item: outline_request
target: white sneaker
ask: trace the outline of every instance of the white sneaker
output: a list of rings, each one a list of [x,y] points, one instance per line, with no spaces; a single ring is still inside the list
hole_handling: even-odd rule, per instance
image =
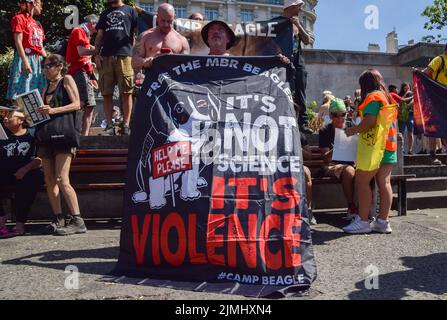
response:
[[[343,228],[344,233],[355,234],[363,234],[370,233],[372,232],[369,221],[362,221],[360,217],[358,216],[354,218],[354,219],[349,225]]]
[[[309,222],[311,226],[317,225],[317,222],[315,217],[314,217],[312,209],[309,208],[308,210]]]
[[[392,233],[392,230],[389,221],[385,221],[379,218],[376,220],[372,221],[370,225],[373,232],[374,231],[380,233],[388,234]]]

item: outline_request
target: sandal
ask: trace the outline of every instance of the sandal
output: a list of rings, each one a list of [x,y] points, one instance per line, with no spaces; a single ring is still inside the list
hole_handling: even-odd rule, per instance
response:
[[[12,230],[7,229],[9,228],[3,227],[5,228],[0,228],[0,239],[7,239],[15,237],[21,235],[16,232]]]
[[[7,227],[0,227],[0,237],[1,237],[9,233],[9,231]]]

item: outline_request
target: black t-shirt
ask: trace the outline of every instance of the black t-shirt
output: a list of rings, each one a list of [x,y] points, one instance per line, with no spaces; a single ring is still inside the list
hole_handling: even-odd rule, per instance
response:
[[[305,135],[306,134],[300,133],[300,135],[301,147],[303,148],[309,145],[307,138]]]
[[[0,140],[0,170],[5,173],[15,173],[16,171],[30,163],[36,156],[36,148],[35,139],[33,135],[27,130],[27,133],[21,136],[16,136],[8,133],[9,138],[6,140]]]
[[[322,148],[327,148],[332,149],[334,144],[335,136],[335,129],[332,123],[330,123],[319,131],[319,147]]]
[[[103,41],[103,47],[101,53],[102,56],[132,56],[132,48],[134,41],[134,36],[137,25],[138,16],[132,7],[126,5],[116,8],[112,7],[105,10],[101,15],[98,23],[96,27],[97,30],[103,30],[104,34]]]

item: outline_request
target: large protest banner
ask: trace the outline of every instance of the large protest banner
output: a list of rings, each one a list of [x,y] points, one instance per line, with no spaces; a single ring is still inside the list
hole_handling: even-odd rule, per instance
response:
[[[235,33],[238,39],[237,44],[229,51],[232,55],[239,56],[265,56],[281,54],[291,58],[293,51],[293,29],[292,24],[289,19],[279,17],[271,20],[231,24],[229,25]],[[201,34],[201,29],[210,21],[200,21],[178,18],[175,22],[175,29],[181,34],[187,38],[193,55],[208,55],[209,49],[203,41]],[[139,29],[140,33],[156,25],[156,15],[144,12],[140,14]]]
[[[276,57],[231,57],[167,55],[158,58],[147,74],[143,88],[138,96],[129,151],[128,176],[125,195],[119,259],[114,275],[138,278],[142,284],[210,292],[220,292],[259,297],[277,294],[290,296],[308,288],[316,277],[316,267],[313,255],[304,184],[302,150],[290,89],[286,79],[287,68]]]
[[[414,89],[414,115],[415,127],[417,131],[423,133],[429,137],[442,138],[447,137],[447,87],[433,80],[423,73],[416,70],[413,75]]]

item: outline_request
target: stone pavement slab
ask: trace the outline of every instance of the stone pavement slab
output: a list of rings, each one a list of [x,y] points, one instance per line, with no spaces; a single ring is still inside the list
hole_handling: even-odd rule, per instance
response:
[[[390,235],[373,234],[352,236],[344,234],[340,228],[347,223],[336,213],[316,213],[319,224],[313,228],[314,253],[317,261],[318,277],[307,296],[299,299],[323,299],[327,300],[342,299],[447,299],[447,209],[410,212],[407,217],[392,217],[391,221],[394,232]],[[153,299],[159,300],[194,299],[202,300],[213,299],[246,299],[239,296],[193,292],[143,286],[105,283],[97,280],[114,268],[119,251],[119,224],[90,222],[88,234],[68,237],[43,236],[37,235],[38,226],[30,226],[31,234],[24,237],[0,240],[0,300],[15,299]],[[67,276],[64,272],[68,265],[76,266],[80,272],[80,286],[78,290],[67,290],[64,285]],[[365,286],[365,278],[371,274],[364,271],[368,268],[379,273],[378,290],[368,290]]]

